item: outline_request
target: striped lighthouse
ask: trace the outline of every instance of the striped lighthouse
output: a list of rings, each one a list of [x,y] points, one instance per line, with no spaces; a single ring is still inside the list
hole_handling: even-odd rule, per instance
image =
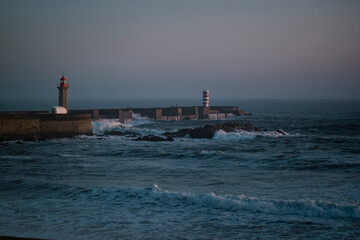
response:
[[[203,90],[203,106],[205,107],[209,107],[209,90]]]

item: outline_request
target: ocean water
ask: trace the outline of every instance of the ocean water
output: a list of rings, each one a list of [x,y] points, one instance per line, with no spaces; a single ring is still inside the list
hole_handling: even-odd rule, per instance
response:
[[[6,235],[55,239],[360,239],[360,101],[310,100],[299,101],[271,100],[217,100],[218,105],[238,105],[254,115],[219,121],[202,120],[196,121],[156,121],[137,116],[133,122],[125,124],[107,120],[93,122],[94,136],[55,139],[38,142],[12,142],[7,146],[0,145],[0,235]],[[249,122],[265,131],[258,133],[241,132],[227,133],[220,131],[211,139],[178,138],[173,142],[144,142],[121,136],[101,136],[105,130],[133,131],[138,133],[159,135],[165,132],[227,121]],[[98,106],[90,106],[90,102],[77,102],[77,108],[99,107],[106,102],[97,101]],[[29,108],[10,101],[6,106],[24,110]],[[196,104],[196,102],[171,101],[171,105]],[[115,107],[120,105],[118,101],[105,100]],[[142,103],[128,101],[126,105],[138,106]],[[286,132],[285,136],[278,135],[275,131],[280,129]],[[170,102],[159,100],[163,106]]]

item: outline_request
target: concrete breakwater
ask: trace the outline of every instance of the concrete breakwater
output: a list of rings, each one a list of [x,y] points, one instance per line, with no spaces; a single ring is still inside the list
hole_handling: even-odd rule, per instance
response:
[[[116,119],[124,123],[132,121],[133,114],[137,114],[151,119],[175,121],[180,120],[187,120],[208,119],[213,120],[222,119],[233,116],[250,115],[252,113],[247,113],[235,106],[192,107],[175,107],[147,108],[104,109],[70,110],[68,114],[50,114],[45,111],[19,112],[6,112],[0,113],[0,141],[17,140],[38,140],[51,138],[72,137],[78,135],[92,135],[92,121],[103,119]]]
[[[22,113],[0,114],[0,141],[17,140],[39,140],[53,138],[72,137],[78,135],[92,135],[91,114],[66,114],[62,115],[44,114],[33,112],[35,113]]]
[[[147,117],[151,119],[175,121],[180,120],[187,120],[208,119],[213,120],[222,119],[233,116],[251,115],[251,113],[244,112],[246,110],[241,110],[236,106],[222,106],[200,107],[196,106],[184,107],[179,107],[174,107],[143,108],[110,109],[99,109],[77,110],[70,110],[71,113],[83,114],[85,113],[90,114],[93,120],[106,119],[117,119],[122,122],[128,122],[132,120],[133,113],[139,115],[143,117]]]
[[[215,120],[222,119],[233,116],[250,115],[252,113],[246,113],[245,110],[241,110],[236,106],[217,106],[205,107],[191,106],[189,107],[177,107],[155,108],[137,108],[133,109],[134,113],[154,119],[161,120],[189,120],[206,119]]]

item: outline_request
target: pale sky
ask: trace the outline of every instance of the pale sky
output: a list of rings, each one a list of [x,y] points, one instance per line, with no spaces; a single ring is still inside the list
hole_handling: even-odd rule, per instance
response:
[[[69,98],[201,98],[202,89],[209,89],[212,98],[360,98],[360,0],[338,0],[261,1],[253,0],[180,0],[108,1],[70,0],[56,1],[0,0],[0,98],[56,98],[58,93],[56,86],[63,72],[70,83]]]

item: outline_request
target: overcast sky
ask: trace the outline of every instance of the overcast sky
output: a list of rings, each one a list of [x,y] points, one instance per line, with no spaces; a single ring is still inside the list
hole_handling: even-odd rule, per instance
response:
[[[69,94],[71,98],[201,98],[202,89],[209,89],[212,98],[360,98],[360,0],[338,0],[261,1],[223,0],[196,0],[92,1],[0,0],[0,98],[56,98],[58,93],[56,85],[64,72],[70,85]]]

